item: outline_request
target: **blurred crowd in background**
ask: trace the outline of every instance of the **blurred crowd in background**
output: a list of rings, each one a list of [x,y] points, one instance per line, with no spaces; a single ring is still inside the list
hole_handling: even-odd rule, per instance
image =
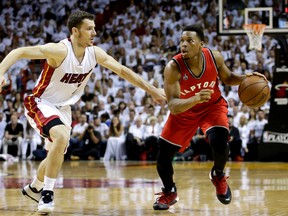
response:
[[[242,74],[257,71],[265,75],[271,83],[275,61],[275,48],[278,42],[269,36],[264,35],[262,43],[262,51],[249,50],[248,36],[244,35],[238,36],[218,36],[216,20],[218,6],[215,0],[198,0],[192,1],[170,0],[123,1],[115,0],[71,0],[67,1],[61,0],[48,1],[16,0],[12,1],[2,0],[0,4],[0,62],[13,49],[18,47],[57,42],[69,36],[66,21],[71,12],[80,9],[95,14],[96,32],[95,45],[99,46],[121,63],[132,69],[150,83],[159,88],[163,88],[163,71],[166,64],[179,50],[179,44],[182,26],[196,24],[202,25],[205,30],[205,46],[213,50],[219,50],[222,54],[228,67],[235,73]],[[167,106],[162,107],[154,102],[150,95],[141,89],[136,88],[107,69],[97,66],[89,81],[81,100],[72,106],[73,114],[72,132],[66,160],[155,160],[157,153],[157,139],[169,114]],[[38,60],[30,61],[23,59],[12,66],[6,74],[7,85],[0,96],[0,153],[12,155],[21,159],[39,159],[44,158],[43,141],[27,123],[24,115],[23,104],[23,99],[26,95],[31,93],[42,69],[43,61]],[[230,153],[229,160],[236,161],[250,161],[257,160],[257,146],[261,144],[261,139],[263,128],[267,121],[269,113],[269,101],[260,108],[252,109],[242,104],[239,100],[237,91],[238,87],[230,87],[220,83],[220,88],[229,105]],[[211,156],[211,149],[200,128],[191,141],[191,146],[184,154],[180,154],[175,157],[176,161],[188,160],[201,161],[214,160]],[[260,0],[249,1],[249,7],[255,7],[260,5]],[[11,128],[16,126],[19,133],[11,135]],[[233,16],[238,26],[242,21]],[[121,133],[115,133],[116,126]]]

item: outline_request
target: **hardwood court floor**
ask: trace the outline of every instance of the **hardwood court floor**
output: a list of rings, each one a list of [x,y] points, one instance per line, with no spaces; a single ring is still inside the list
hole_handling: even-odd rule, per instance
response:
[[[94,215],[103,216],[170,216],[174,215],[185,216],[229,216],[233,215],[240,216],[252,215],[259,216],[275,215],[280,216],[288,215],[288,163],[268,163],[228,162],[226,168],[226,173],[231,176],[228,181],[232,191],[233,199],[230,205],[223,205],[216,199],[214,187],[210,181],[208,175],[213,162],[174,162],[175,179],[180,200],[167,211],[154,211],[152,207],[156,197],[154,193],[159,192],[162,186],[157,174],[155,162],[112,162],[104,163],[99,161],[93,162],[82,161],[80,162],[65,162],[56,184],[55,195],[55,211],[49,215],[66,216]],[[38,163],[31,161],[22,161],[11,164],[0,162],[0,216],[21,215],[39,215],[35,211],[37,206],[36,202],[22,197],[21,188],[30,182],[35,173]]]

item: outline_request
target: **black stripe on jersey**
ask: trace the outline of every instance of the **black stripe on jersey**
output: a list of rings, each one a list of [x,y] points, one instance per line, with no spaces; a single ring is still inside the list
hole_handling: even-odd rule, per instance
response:
[[[172,59],[176,64],[179,70],[180,75],[181,73],[181,68],[178,62],[175,58],[172,58]],[[178,80],[181,80],[181,76],[180,79]]]
[[[212,52],[209,48],[207,48],[213,60],[215,68],[216,68],[217,74],[219,74],[218,65],[217,67],[216,61]]]
[[[173,61],[177,64],[179,71],[180,72],[181,72],[181,68],[178,62],[175,58],[172,58]]]
[[[199,76],[196,76],[192,71],[186,62],[184,58],[183,61],[187,69],[190,73],[195,79],[200,79],[204,73],[204,72],[206,69],[206,59],[204,54],[202,51],[202,55],[203,61],[201,74],[200,72]]]

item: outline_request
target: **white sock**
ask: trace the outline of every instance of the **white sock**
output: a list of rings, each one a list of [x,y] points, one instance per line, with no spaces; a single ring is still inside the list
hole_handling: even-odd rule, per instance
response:
[[[44,186],[43,190],[46,190],[53,191],[56,180],[56,178],[50,178],[46,176],[44,176]]]
[[[36,188],[38,192],[39,191],[44,187],[44,182],[39,181],[37,178],[37,176],[35,176],[31,184],[29,185],[33,188]]]

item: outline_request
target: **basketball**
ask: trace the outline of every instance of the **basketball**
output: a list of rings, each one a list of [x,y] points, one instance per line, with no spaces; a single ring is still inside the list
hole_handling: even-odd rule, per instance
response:
[[[260,107],[265,104],[268,100],[270,96],[270,88],[267,82],[263,77],[255,75],[253,75],[245,78],[240,84],[238,89],[238,93],[240,101],[244,104],[252,108],[259,107]]]

